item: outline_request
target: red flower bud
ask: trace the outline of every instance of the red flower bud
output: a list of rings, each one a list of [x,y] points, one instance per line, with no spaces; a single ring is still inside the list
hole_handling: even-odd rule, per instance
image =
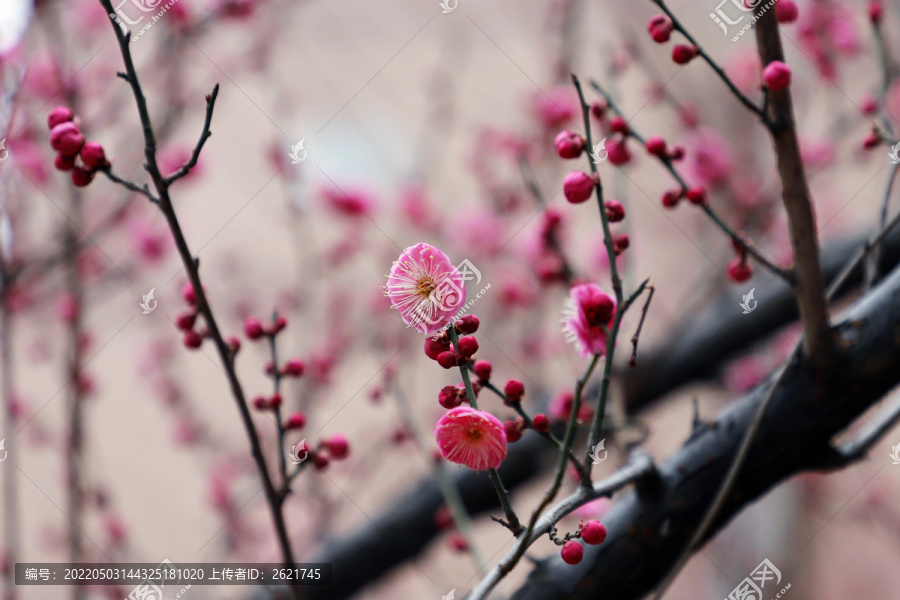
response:
[[[438,399],[441,406],[447,409],[455,408],[461,405],[464,400],[460,393],[460,388],[453,386],[445,386],[439,391]]]
[[[111,166],[106,157],[103,147],[99,143],[93,142],[87,142],[81,147],[80,154],[82,161],[87,169],[92,170],[99,170]]]
[[[587,543],[593,545],[601,544],[607,538],[607,531],[605,526],[597,520],[592,520],[580,525],[581,538]]]
[[[574,565],[580,563],[583,557],[583,548],[581,544],[575,540],[569,540],[562,546],[561,553],[562,558],[567,564]]]
[[[645,148],[649,154],[663,157],[666,150],[666,143],[662,137],[656,136],[652,136],[645,141]]]
[[[457,357],[455,353],[449,351],[445,351],[438,355],[437,361],[443,368],[448,369],[455,367],[458,363]]]
[[[473,370],[476,375],[480,380],[485,381],[489,381],[492,371],[492,366],[490,362],[486,360],[479,360],[474,363]]]
[[[183,313],[177,317],[176,322],[178,328],[184,331],[192,330],[196,321],[197,316],[196,313],[191,312],[189,313]]]
[[[469,358],[475,354],[479,347],[477,339],[473,336],[460,337],[458,351],[463,358]]]
[[[302,360],[295,358],[289,360],[284,366],[282,372],[283,375],[297,377],[301,377],[305,370],[305,365]]]
[[[252,318],[247,318],[244,324],[244,331],[249,339],[254,340],[261,338],[265,333],[262,325],[259,320]]]
[[[465,315],[455,322],[455,327],[458,333],[462,335],[470,335],[476,333],[480,324],[478,317],[474,315]]]
[[[726,275],[735,283],[741,283],[746,281],[751,278],[753,273],[752,268],[746,261],[746,259],[741,257],[736,257],[726,266]]]
[[[94,172],[90,171],[78,166],[72,167],[71,176],[73,184],[77,187],[85,187],[93,181],[94,177]]]
[[[704,205],[707,201],[707,196],[705,188],[701,186],[694,186],[685,191],[685,195],[690,202],[696,205]]]
[[[568,159],[578,158],[584,150],[585,141],[584,137],[577,133],[567,130],[562,130],[556,137],[554,141],[554,145],[557,153],[561,158]]]
[[[303,412],[293,412],[287,419],[284,424],[284,428],[287,430],[300,429],[304,427],[306,423],[306,418]]]
[[[625,217],[625,208],[621,203],[613,199],[608,200],[604,204],[607,219],[610,223],[621,222]]]
[[[506,383],[504,390],[509,403],[519,403],[524,395],[525,389],[524,384],[520,381],[512,379]]]
[[[59,124],[52,128],[50,135],[50,143],[52,148],[64,156],[71,157],[77,155],[85,141],[85,137],[74,122],[69,121]]]
[[[58,125],[62,123],[73,121],[74,115],[68,107],[63,106],[59,106],[50,111],[48,118],[48,126],[51,130]]]
[[[692,45],[679,44],[673,48],[672,59],[677,64],[683,65],[688,63],[696,57],[699,53],[699,52],[696,46]]]
[[[595,183],[592,177],[581,171],[574,171],[565,176],[563,186],[564,194],[569,202],[575,204],[582,203],[589,199],[593,191]]]
[[[549,419],[545,414],[539,413],[534,416],[532,420],[532,425],[535,430],[541,433],[545,433],[549,432],[550,428],[550,423]]]

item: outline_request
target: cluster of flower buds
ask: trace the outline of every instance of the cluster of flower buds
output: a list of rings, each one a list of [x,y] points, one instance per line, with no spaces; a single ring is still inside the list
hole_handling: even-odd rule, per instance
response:
[[[705,188],[701,186],[694,186],[687,189],[683,188],[668,190],[664,193],[661,201],[663,206],[667,208],[675,208],[684,197],[691,203],[700,206],[707,204],[707,193]]]
[[[175,321],[176,325],[184,334],[183,341],[184,345],[190,349],[198,349],[202,344],[204,339],[208,336],[208,332],[206,328],[198,328],[197,323],[199,312],[197,305],[197,298],[193,285],[188,281],[182,289],[182,297],[188,305],[189,309],[178,316]],[[226,342],[233,352],[237,352],[241,348],[240,340],[235,337],[229,337]]]
[[[455,330],[464,337],[459,338],[459,346],[454,349],[446,330],[437,335],[426,338],[424,349],[426,355],[437,362],[445,369],[450,369],[459,365],[468,363],[479,349],[478,341],[473,335],[478,329],[480,323],[478,318],[473,315],[465,315],[455,322]]]
[[[322,441],[317,449],[311,448],[307,442],[303,441],[303,448],[308,454],[317,470],[323,470],[329,465],[331,460],[339,461],[348,457],[350,449],[348,440],[344,435],[336,434]]]
[[[62,105],[52,110],[48,117],[48,125],[50,129],[50,145],[57,153],[54,165],[60,171],[70,171],[73,184],[77,187],[84,187],[91,183],[97,171],[108,168],[110,164],[101,145],[95,142],[88,142],[80,129],[78,121],[70,109]]]
[[[264,337],[271,337],[276,335],[282,331],[286,326],[287,322],[285,318],[281,316],[276,316],[270,325],[266,326],[261,323],[258,319],[252,317],[245,320],[244,327],[244,331],[247,337],[251,340],[258,340]],[[302,375],[303,368],[301,365],[300,370]]]
[[[606,528],[601,522],[594,520],[584,522],[583,520],[579,525],[579,530],[576,535],[582,539],[585,543],[592,545],[598,545],[604,542],[608,534]],[[561,554],[562,559],[568,564],[572,565],[580,563],[583,557],[583,546],[576,540],[572,539],[567,541],[562,545]]]

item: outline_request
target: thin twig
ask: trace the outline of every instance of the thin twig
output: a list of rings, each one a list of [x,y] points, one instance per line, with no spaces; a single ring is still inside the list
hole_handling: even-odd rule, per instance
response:
[[[632,482],[653,475],[655,471],[655,467],[650,456],[642,452],[634,452],[630,462],[608,478],[588,488],[580,487],[570,496],[561,501],[539,519],[530,532],[525,532],[519,537],[518,542],[473,590],[467,597],[468,600],[485,600],[498,583],[514,568],[529,547],[544,535],[550,533],[551,529],[564,517],[585,504],[599,497],[609,497]]]
[[[735,242],[740,243],[742,247],[747,249],[748,254],[768,270],[789,283],[793,283],[793,274],[789,271],[776,265],[756,247],[754,243],[734,230],[707,202],[701,207],[705,214]],[[672,176],[683,190],[687,190],[690,186],[676,168],[672,159],[666,156],[657,156],[659,160]],[[595,81],[591,80],[590,84],[592,88],[603,96],[610,110],[617,115],[624,118],[624,114],[609,94]],[[645,138],[640,134],[629,124],[629,131],[626,135],[632,137],[642,145],[645,145]]]
[[[637,362],[637,349],[640,336],[647,314],[652,299],[655,292],[655,286],[649,286],[649,294],[642,311],[638,326],[631,340],[633,346],[633,350],[631,358],[629,362],[629,366],[632,367],[636,366]]]
[[[219,91],[219,85],[215,84],[211,95],[207,97],[206,102],[207,102],[205,119],[202,131],[199,139],[188,161],[177,171],[165,179],[166,185],[169,186],[179,179],[187,175],[190,171],[197,163],[203,147],[208,139],[212,134],[210,129],[213,113],[213,107]]]
[[[515,512],[513,509],[508,492],[503,485],[496,468],[491,468],[487,470],[490,479],[496,491],[506,518],[504,524],[514,535],[518,535],[523,529]],[[468,370],[462,363],[459,368],[465,387],[468,401],[471,407],[477,410],[478,408],[477,401],[471,381]],[[459,338],[455,326],[451,323],[447,330],[454,348],[459,348]]]
[[[757,105],[749,99],[740,91],[723,70],[691,35],[683,25],[665,4],[662,0],[650,0],[655,4],[670,18],[674,26],[675,30],[679,31],[698,51],[699,55],[725,84],[732,93],[743,105],[760,118],[763,123],[768,123],[767,114]]]
[[[130,85],[139,114],[144,140],[145,165],[158,195],[160,208],[164,215],[175,240],[176,246],[194,291],[198,311],[203,315],[207,328],[207,334],[216,347],[249,440],[254,461],[261,478],[281,551],[284,564],[292,568],[295,562],[285,523],[282,502],[272,480],[240,381],[235,370],[234,352],[224,340],[206,295],[199,273],[199,263],[191,252],[174,209],[169,193],[169,183],[160,173],[156,155],[156,139],[147,102],[141,87],[129,46],[130,36],[128,32],[122,32],[117,24],[110,21],[121,52],[126,71],[123,77]],[[216,89],[207,97],[207,113],[211,114],[215,105]],[[296,586],[287,586],[294,600],[301,599],[300,589]],[[99,0],[108,13],[114,13],[110,0]]]
[[[514,410],[523,420],[527,428],[532,430],[552,444],[556,449],[561,451],[563,447],[563,442],[554,436],[552,432],[540,432],[533,428],[533,419],[525,412],[520,403],[513,403],[509,402],[505,393],[489,381],[479,382],[482,387],[491,391],[503,401],[504,405]],[[568,454],[570,462],[578,474],[580,480],[587,481],[587,474],[582,463],[577,458],[569,448]],[[467,363],[467,367],[471,372],[475,372],[472,363]]]

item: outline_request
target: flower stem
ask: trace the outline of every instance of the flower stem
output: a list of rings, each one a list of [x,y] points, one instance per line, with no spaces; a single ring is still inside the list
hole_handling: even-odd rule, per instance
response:
[[[610,226],[606,214],[603,196],[603,190],[596,165],[589,155],[589,163],[591,172],[595,179],[595,187],[604,235],[604,242],[609,259],[611,279],[618,306],[623,302],[622,280],[619,274]],[[590,106],[586,103],[584,95],[579,79],[573,73],[572,80],[580,100],[585,127],[586,143],[588,148],[593,148],[590,120]]]
[[[496,469],[490,468],[488,472],[489,477],[496,491],[506,518],[506,526],[517,536],[523,529],[513,508],[510,500],[508,492],[505,488]],[[468,401],[471,407],[478,410],[477,400],[472,385],[468,370],[464,364],[460,364],[459,368],[465,387]],[[458,352],[459,342],[459,338],[454,325],[452,324],[446,329],[454,346]]]

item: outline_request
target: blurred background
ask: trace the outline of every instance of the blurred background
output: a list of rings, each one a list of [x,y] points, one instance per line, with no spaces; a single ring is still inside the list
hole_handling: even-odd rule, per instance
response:
[[[479,358],[491,360],[497,384],[513,378],[525,382],[527,407],[565,416],[565,397],[587,365],[561,333],[559,321],[570,281],[593,281],[610,291],[609,268],[595,204],[569,205],[561,192],[564,174],[588,164],[557,158],[551,141],[560,129],[584,129],[570,74],[601,83],[641,135],[658,135],[686,150],[678,168],[690,182],[706,186],[716,210],[781,264],[792,260],[769,136],[704,63],[676,64],[645,32],[654,3],[551,1],[365,2],[358,0],[181,0],[131,44],[157,133],[163,169],[172,173],[188,158],[202,128],[206,93],[221,85],[210,138],[194,171],[171,189],[175,207],[223,332],[243,340],[236,366],[248,397],[272,393],[266,345],[245,339],[245,318],[270,319],[274,309],[289,323],[278,339],[280,357],[304,361],[304,377],[284,382],[285,404],[308,418],[289,443],[343,434],[351,441],[348,459],[298,476],[285,510],[297,560],[311,560],[343,537],[361,532],[433,470],[438,390],[459,380],[422,354],[423,336],[405,327],[382,293],[386,275],[403,248],[421,241],[441,247],[455,264],[467,258],[482,274],[468,295],[491,286],[470,311],[481,319]],[[278,561],[279,551],[238,412],[214,348],[187,349],[174,322],[188,307],[181,294],[187,278],[159,209],[101,176],[82,189],[54,167],[46,116],[58,104],[72,107],[88,140],[102,143],[118,174],[144,184],[142,133],[109,18],[96,0],[6,0],[0,11],[3,122],[7,157],[0,165],[0,239],[3,257],[4,424],[2,576],[8,582],[11,562],[70,561],[74,543],[84,561],[149,562]],[[888,455],[894,439],[889,435],[868,460],[834,476],[807,475],[786,482],[744,513],[688,564],[668,598],[723,598],[765,557],[791,582],[790,599],[897,598],[900,516],[890,501],[900,478]],[[864,2],[800,1],[797,23],[781,25],[800,131],[823,247],[875,229],[892,169],[886,148],[862,149],[873,123],[900,119],[900,90],[885,76]],[[687,325],[730,307],[734,320],[761,318],[777,284],[764,270],[737,287],[724,274],[734,252],[726,236],[689,203],[667,210],[659,200],[676,182],[644,149],[629,141],[630,161],[598,167],[607,195],[625,204],[630,248],[618,259],[629,290],[648,277],[656,289],[639,344],[658,361]],[[670,389],[632,417],[649,431],[641,447],[662,461],[690,434],[694,400],[707,420],[778,365],[798,336],[790,324],[737,343],[741,349],[709,366],[712,376]],[[492,565],[510,546],[509,533],[481,514],[469,543],[448,527],[418,554],[358,591],[356,598],[439,598],[453,589],[460,598],[480,579],[468,544]],[[759,98],[760,67],[751,30],[735,43],[708,16],[717,6],[678,0],[670,7],[746,95]],[[546,489],[550,473],[538,473],[513,493],[514,506],[527,517]],[[189,597],[248,598],[251,588],[193,586]],[[272,465],[280,449],[272,420],[253,413]],[[77,597],[70,587],[18,587],[14,598]],[[611,458],[594,472],[609,475],[626,460],[625,446],[612,434],[606,442]],[[617,363],[625,373],[639,311],[625,321]],[[606,501],[587,506],[562,523],[571,529],[585,517],[602,518]],[[99,586],[81,590],[81,598],[123,598],[130,590]],[[609,419],[625,421],[623,387],[616,376]],[[497,588],[503,597],[522,583],[530,568],[526,561]],[[737,301],[753,288],[760,313],[743,315]],[[885,6],[884,30],[895,31],[898,6]],[[492,398],[486,407],[505,420],[516,416]],[[146,315],[139,304],[152,289],[159,306]],[[558,551],[543,539],[528,554],[539,557]],[[606,120],[594,123],[594,140],[612,136]],[[142,12],[129,0],[120,6],[133,20]]]

